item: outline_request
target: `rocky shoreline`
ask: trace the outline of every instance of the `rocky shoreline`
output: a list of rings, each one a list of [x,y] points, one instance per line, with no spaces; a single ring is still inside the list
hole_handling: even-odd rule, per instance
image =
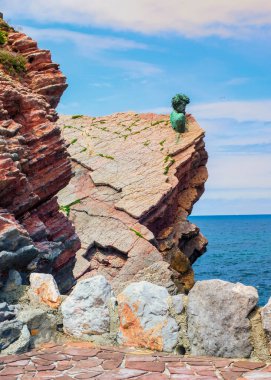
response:
[[[271,301],[263,308],[257,308],[258,297],[257,290],[252,287],[215,280],[195,282],[192,264],[206,249],[207,241],[198,228],[187,219],[204,190],[204,184],[208,176],[206,165],[208,158],[204,142],[204,132],[191,114],[187,116],[186,132],[179,134],[171,129],[168,115],[121,113],[96,118],[78,115],[57,117],[55,109],[66,86],[66,81],[57,64],[51,62],[50,51],[38,49],[36,42],[22,33],[16,32],[0,19],[0,29],[5,31],[6,41],[1,48],[8,56],[18,58],[23,66],[20,72],[10,71],[1,63],[0,69],[0,355],[19,354],[39,347],[42,343],[52,341],[62,344],[69,339],[89,341],[96,345],[124,346],[170,352],[180,355],[236,357],[270,360],[271,324]],[[0,377],[7,370],[0,365]]]

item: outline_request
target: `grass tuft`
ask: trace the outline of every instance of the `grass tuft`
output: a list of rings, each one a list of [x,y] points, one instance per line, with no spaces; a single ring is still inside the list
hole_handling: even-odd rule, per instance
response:
[[[21,55],[10,52],[6,50],[0,49],[0,63],[3,67],[5,71],[7,71],[10,75],[14,76],[16,75],[20,75],[26,72],[26,59]]]

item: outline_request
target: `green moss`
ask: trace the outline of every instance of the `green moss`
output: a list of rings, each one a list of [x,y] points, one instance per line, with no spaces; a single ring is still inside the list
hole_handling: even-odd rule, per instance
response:
[[[70,125],[64,125],[65,126],[62,128],[66,129],[70,129],[74,127]]]
[[[83,115],[81,115],[77,114],[79,115],[74,115],[70,118],[75,119],[83,117]]]
[[[164,120],[157,120],[159,121],[153,122],[152,121],[151,125],[154,126],[164,122]]]
[[[170,167],[175,163],[175,159],[174,159],[169,155],[167,155],[164,160],[165,165],[167,162],[167,164],[164,168],[164,174],[167,175]]]
[[[138,237],[143,238],[145,237],[138,231],[132,228],[130,228],[131,231],[135,233]]]
[[[103,153],[98,153],[97,155],[101,157],[109,159],[114,160],[114,157],[109,155],[101,154]]]
[[[66,214],[68,217],[70,214],[71,208],[73,205],[81,203],[81,201],[83,198],[81,199],[77,199],[74,201],[66,205],[60,205],[60,210]]]
[[[166,139],[163,140],[158,143],[163,147],[163,146],[166,141]]]
[[[75,144],[77,142],[77,138],[73,139],[70,143],[70,145]]]
[[[87,148],[85,147],[79,152],[82,153],[84,152],[87,151]]]
[[[3,67],[5,71],[6,71],[11,75],[20,75],[26,72],[26,59],[21,55],[10,52],[6,50],[0,49],[0,63]]]
[[[146,140],[143,144],[144,146],[148,146],[150,144],[150,140]]]

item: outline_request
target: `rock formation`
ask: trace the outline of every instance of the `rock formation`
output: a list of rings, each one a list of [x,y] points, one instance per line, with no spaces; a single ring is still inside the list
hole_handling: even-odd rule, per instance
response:
[[[72,175],[71,166],[59,128],[55,124],[57,117],[55,109],[63,92],[67,86],[65,78],[59,69],[57,64],[53,63],[49,51],[38,49],[36,42],[22,33],[15,31],[0,19],[0,29],[5,42],[0,48],[0,208],[0,276],[5,280],[9,269],[17,269],[23,272],[34,271],[53,272],[61,289],[69,288],[73,282],[71,271],[67,282],[62,276],[63,271],[67,274],[74,261],[75,252],[80,248],[80,243],[73,227],[64,214],[59,211],[56,195],[58,191],[67,185]]]
[[[82,249],[78,252],[74,273],[75,277],[82,279],[99,273],[105,275],[117,294],[128,284],[133,281],[146,280],[156,284],[165,286],[172,295],[178,291],[187,292],[194,284],[193,272],[191,265],[205,250],[207,242],[197,227],[187,220],[194,204],[203,192],[207,174],[206,164],[207,156],[204,146],[204,133],[191,115],[187,116],[187,133],[178,134],[170,128],[169,115],[139,114],[131,113],[119,113],[104,117],[61,116],[58,123],[63,132],[73,164],[74,176],[67,187],[58,194],[59,202],[74,224],[81,241]]]

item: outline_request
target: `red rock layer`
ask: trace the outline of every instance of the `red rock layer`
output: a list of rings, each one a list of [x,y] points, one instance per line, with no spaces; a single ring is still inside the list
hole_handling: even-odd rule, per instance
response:
[[[79,241],[72,225],[64,215],[58,211],[58,205],[54,195],[61,189],[67,185],[72,175],[70,161],[58,128],[55,124],[57,117],[55,109],[63,92],[67,88],[66,80],[56,64],[52,62],[50,52],[46,50],[39,50],[36,42],[22,33],[9,30],[7,43],[2,49],[24,56],[26,60],[26,72],[20,75],[10,75],[0,64],[0,207],[21,223],[28,232],[39,251],[36,264],[32,269],[39,269],[39,262],[45,263],[48,271],[56,271],[71,261],[80,246]],[[13,265],[22,269],[20,263],[15,260]],[[3,232],[0,228],[0,240]]]

